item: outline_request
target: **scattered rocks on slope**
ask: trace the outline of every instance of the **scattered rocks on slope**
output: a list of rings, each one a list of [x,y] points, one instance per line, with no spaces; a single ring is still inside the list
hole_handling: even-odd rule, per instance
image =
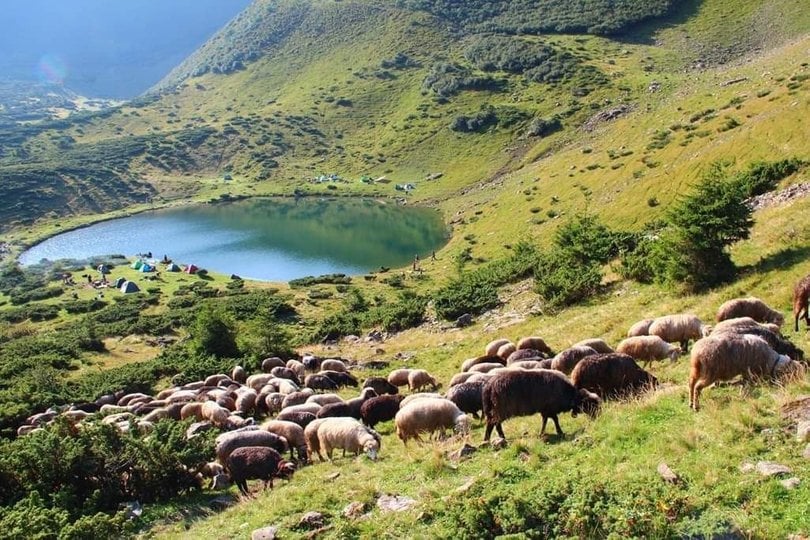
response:
[[[657,471],[663,480],[669,483],[676,484],[680,481],[680,478],[665,462],[661,462],[657,467]]]
[[[810,192],[810,182],[804,182],[789,186],[779,191],[766,193],[752,198],[747,201],[750,207],[755,211],[761,209],[783,204],[795,199],[807,196]]]
[[[303,515],[298,524],[298,528],[308,530],[319,529],[324,527],[326,519],[323,513],[315,511],[310,511]]]
[[[350,503],[343,509],[342,514],[345,517],[349,519],[355,519],[360,517],[366,513],[366,504],[362,502],[358,501],[354,501]]]
[[[789,474],[793,471],[789,467],[775,462],[765,461],[758,461],[755,468],[757,472],[763,476],[769,477]]]
[[[416,500],[405,496],[387,495],[381,495],[377,501],[377,507],[384,512],[400,512],[408,510],[415,506],[418,502]]]
[[[583,129],[586,131],[593,131],[599,124],[611,121],[625,115],[631,111],[632,107],[627,104],[621,104],[619,105],[599,112],[588,119],[583,125]]]
[[[254,530],[251,535],[251,540],[276,540],[278,533],[278,527],[274,526],[269,526]]]
[[[455,461],[459,461],[463,459],[467,458],[476,452],[477,448],[466,443],[461,447],[461,448],[448,454],[448,458]]]
[[[797,440],[800,442],[810,442],[810,421],[800,421],[797,426]]]
[[[781,480],[780,483],[785,489],[792,490],[799,486],[802,480],[796,477],[792,477],[787,479]]]

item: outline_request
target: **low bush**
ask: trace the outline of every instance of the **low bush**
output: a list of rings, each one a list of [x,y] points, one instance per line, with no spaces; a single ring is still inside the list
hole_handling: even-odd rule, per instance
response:
[[[534,273],[535,279],[535,290],[545,301],[550,308],[555,309],[566,307],[588,299],[598,291],[602,276],[599,265],[595,261],[578,257],[574,252],[557,248],[539,257]]]

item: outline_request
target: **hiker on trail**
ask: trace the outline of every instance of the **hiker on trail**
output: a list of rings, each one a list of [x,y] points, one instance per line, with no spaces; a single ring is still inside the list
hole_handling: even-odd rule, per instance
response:
[[[431,258],[435,261],[436,259],[436,254],[434,249],[432,252]]]

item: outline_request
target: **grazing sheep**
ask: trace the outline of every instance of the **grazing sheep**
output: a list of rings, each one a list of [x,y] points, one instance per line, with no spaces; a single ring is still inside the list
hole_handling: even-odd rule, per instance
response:
[[[244,415],[248,415],[254,410],[258,394],[254,389],[243,388],[241,392],[237,392],[237,398],[235,402],[235,410],[238,411]]]
[[[396,394],[399,392],[398,387],[388,382],[387,379],[380,377],[370,377],[363,383],[363,388],[373,388],[378,395],[389,394]]]
[[[512,342],[508,339],[504,338],[499,338],[488,343],[485,348],[485,356],[496,356],[499,349],[504,345]]]
[[[532,360],[541,360],[546,358],[545,354],[539,350],[535,349],[518,349],[506,359],[506,366],[510,366],[516,362]]]
[[[456,404],[447,399],[419,399],[401,407],[395,418],[395,423],[397,435],[407,447],[408,440],[415,439],[421,442],[420,434],[438,432],[443,436],[446,429],[452,429],[456,432],[462,434],[468,433],[470,426],[470,417],[460,410]]]
[[[587,357],[577,364],[571,375],[572,382],[576,388],[587,390],[594,393],[604,400],[629,396],[648,389],[654,389],[657,384],[657,379],[637,365],[634,359],[628,355],[617,353],[604,353]]]
[[[803,318],[806,324],[807,328],[810,328],[810,314],[808,310],[810,302],[810,274],[800,280],[794,288],[793,301],[794,331],[799,332],[799,321]]]
[[[400,368],[393,371],[388,375],[387,380],[392,385],[399,387],[408,385],[408,375],[412,370],[408,368]]]
[[[360,396],[341,403],[334,403],[323,406],[320,411],[316,414],[316,418],[339,417],[351,417],[359,420],[361,416],[360,410],[363,403],[367,400],[373,397],[377,397],[377,393],[371,388],[363,388]]]
[[[338,390],[338,385],[333,380],[326,376],[321,374],[315,374],[309,375],[305,378],[305,386],[314,390]]]
[[[682,353],[680,346],[674,346],[657,336],[637,336],[624,339],[616,348],[616,352],[629,355],[635,359],[640,360],[645,362],[645,368],[650,361],[668,358],[674,363]]]
[[[345,457],[346,452],[352,452],[357,456],[363,450],[372,460],[376,460],[380,448],[381,438],[377,433],[353,418],[329,418],[318,426],[317,432],[319,448],[318,453],[319,458],[324,461],[321,452],[325,453],[329,461],[332,461],[332,454],[334,449],[342,449]]]
[[[779,333],[779,327],[771,323],[760,323],[749,317],[739,317],[735,318],[727,319],[718,323],[714,326],[710,335],[720,334],[721,333],[732,330],[737,331],[750,328],[766,328],[776,333]]]
[[[158,400],[165,400],[175,392],[181,389],[177,387],[172,387],[163,390],[159,392],[156,396],[157,401]],[[97,407],[98,407],[98,405],[92,404]]]
[[[737,325],[729,327],[719,332],[716,330],[712,332],[711,336],[718,336],[723,334],[754,335],[762,338],[778,353],[788,356],[792,359],[797,360],[804,360],[804,351],[799,348],[788,339],[783,337],[779,334],[770,330],[764,326],[754,322],[754,325],[747,326]],[[734,321],[740,319],[730,319]]]
[[[473,366],[483,363],[499,363],[505,365],[505,361],[501,357],[494,355],[486,355],[468,359],[463,362],[461,366],[461,372],[467,372],[471,370]]]
[[[322,407],[316,403],[302,403],[304,404],[294,405],[282,409],[281,413],[288,412],[306,412],[311,413],[316,415]]]
[[[279,392],[286,395],[296,392],[300,390],[299,386],[293,380],[280,378],[282,379],[274,379],[275,383],[278,387]]]
[[[434,391],[441,387],[441,383],[437,382],[435,378],[425,370],[421,369],[414,369],[408,376],[408,385],[411,392],[416,392],[428,386]]]
[[[508,367],[517,368],[530,370],[537,369],[550,369],[554,359],[544,359],[542,360],[525,360],[514,363]]]
[[[306,388],[300,391],[285,395],[284,399],[282,403],[282,409],[295,405],[303,404],[308,402],[309,398],[314,396],[314,392],[311,388]]]
[[[236,400],[229,395],[222,395],[215,400],[216,403],[222,407],[231,411],[235,411],[237,407]]]
[[[373,429],[377,423],[389,421],[394,419],[403,399],[402,395],[393,395],[387,394],[385,395],[370,398],[361,405],[360,410],[362,421],[367,425]]]
[[[228,375],[224,374],[215,374],[207,377],[204,381],[203,386],[208,387],[216,387],[220,382],[225,380],[230,381],[231,379]]]
[[[270,357],[263,360],[261,364],[261,370],[265,373],[270,373],[273,368],[278,367],[285,367],[285,362],[281,358],[277,357]]]
[[[181,403],[168,404],[166,408],[167,413],[167,417],[177,421],[181,420],[181,411],[185,404]]]
[[[772,309],[760,299],[755,297],[749,297],[747,298],[739,298],[730,300],[722,304],[718,309],[716,316],[716,321],[720,322],[728,319],[740,317],[750,317],[759,322],[764,323],[772,323],[781,327],[784,322],[784,315],[778,311]]]
[[[232,380],[241,384],[246,383],[247,375],[243,367],[238,365],[233,368],[231,376]]]
[[[654,319],[644,319],[633,324],[630,328],[627,333],[627,337],[645,336],[650,334],[648,333],[650,325],[654,322]]]
[[[558,421],[558,413],[571,411],[573,417],[582,411],[594,418],[601,404],[600,397],[583,389],[577,389],[566,376],[555,370],[538,370],[536,371],[517,371],[496,376],[485,385],[482,392],[483,410],[486,420],[485,441],[488,441],[494,427],[500,437],[505,439],[502,427],[503,422],[513,417],[532,415],[539,412],[543,419],[540,435],[544,434],[547,421],[550,417],[554,422],[557,433],[560,437],[564,436]]]
[[[287,361],[286,367],[294,372],[299,381],[303,381],[306,375],[306,371],[304,365],[299,361],[292,359]]]
[[[699,410],[699,397],[703,388],[718,381],[728,381],[739,375],[746,381],[763,378],[778,379],[788,379],[804,375],[805,370],[804,366],[785,355],[781,355],[772,349],[765,340],[757,336],[725,334],[701,339],[695,345],[691,354],[690,391],[690,405],[695,411]]]
[[[703,337],[708,336],[711,331],[711,327],[704,325],[700,319],[696,316],[691,314],[676,314],[656,318],[650,326],[648,330],[648,335],[653,336],[657,336],[669,343],[675,342],[679,343],[683,352],[688,352],[688,345],[690,340],[697,340]]]
[[[506,367],[502,364],[498,363],[481,363],[475,365],[470,369],[468,373],[487,373],[495,369],[504,368]]]
[[[320,369],[323,371],[331,370],[332,371],[347,372],[349,371],[346,365],[343,361],[335,359],[325,359],[321,364]]]
[[[299,411],[283,411],[277,415],[276,420],[293,422],[304,428],[316,418],[315,414],[309,412]]]
[[[165,418],[168,418],[168,414],[165,408],[159,408],[154,410],[153,410],[144,416],[142,420],[148,422],[153,422],[153,423]],[[82,411],[72,411],[64,414],[67,417],[72,421],[78,421],[83,419],[74,415],[80,413],[87,415],[89,414]]]
[[[228,456],[237,448],[252,446],[261,446],[273,448],[282,454],[290,449],[286,439],[275,434],[253,427],[237,431],[233,431],[220,434],[215,440],[215,452],[218,462],[226,465]]]
[[[466,372],[454,374],[449,383],[448,388],[465,382],[471,377],[477,373],[474,372]]]
[[[422,392],[408,395],[404,397],[400,404],[400,408],[401,408],[416,400],[421,399],[445,399],[445,397],[441,394],[433,392]]]
[[[340,387],[350,386],[355,387],[359,386],[358,380],[354,376],[349,373],[329,370],[324,370],[319,373],[329,378],[334,382]]]
[[[317,372],[320,368],[321,360],[316,357],[312,355],[304,355],[301,361],[304,365],[306,370],[312,372]]]
[[[510,342],[501,346],[498,350],[496,355],[505,361],[511,354],[517,350],[515,344]]]
[[[483,410],[482,393],[484,382],[476,383],[463,383],[449,388],[445,395],[446,399],[451,401],[462,411],[473,415],[476,419],[480,418],[478,412]]]
[[[126,395],[119,399],[117,405],[120,406],[128,406],[132,401],[136,399],[143,398],[151,399],[151,396],[141,393],[131,393]]]
[[[464,382],[472,383],[481,381],[485,382],[494,376],[489,373],[473,373],[473,375]]]
[[[317,454],[323,462],[320,452],[320,446],[318,438],[318,430],[321,425],[330,419],[324,418],[326,419],[315,419],[306,426],[304,428],[304,435],[307,447],[307,458],[310,463],[314,462],[313,455]]]
[[[228,426],[228,420],[230,416],[230,410],[227,409],[219,405],[216,402],[208,401],[202,404],[201,414],[202,419],[210,422],[220,428],[224,428]]]
[[[551,357],[555,355],[554,351],[550,348],[542,338],[538,336],[528,336],[530,337],[525,337],[519,340],[517,346],[517,350],[531,349],[540,351],[543,355],[544,358]]]
[[[341,403],[345,400],[338,395],[333,393],[327,394],[318,394],[310,396],[306,401],[306,403],[316,403],[319,405],[324,406],[333,403]]]
[[[300,382],[296,375],[294,371],[286,367],[275,367],[271,369],[270,374],[280,379],[286,379],[292,381],[297,385],[301,383]]]
[[[283,409],[283,401],[285,397],[284,395],[278,392],[273,392],[266,395],[265,400],[265,405],[268,414],[275,414],[279,412]]]
[[[290,458],[293,459],[293,449],[297,452],[299,461],[306,463],[307,459],[307,447],[303,428],[299,425],[290,421],[268,420],[259,427],[264,430],[282,437],[287,440],[290,453]]]
[[[570,374],[578,362],[584,357],[598,353],[590,347],[579,346],[577,347],[571,347],[559,353],[552,359],[551,368],[566,374],[566,375]]]
[[[589,338],[576,343],[572,347],[583,346],[589,347],[593,349],[598,353],[603,354],[607,354],[615,352],[603,339],[599,338]]]
[[[255,390],[260,391],[262,387],[269,383],[274,377],[270,373],[253,374],[247,378],[245,385]]]
[[[295,465],[282,459],[281,454],[272,448],[262,447],[242,447],[233,451],[228,458],[227,465],[233,483],[237,485],[243,495],[248,496],[247,479],[259,479],[264,481],[264,490],[268,486],[273,487],[273,477],[290,478],[295,470]]]
[[[193,418],[197,421],[203,421],[202,409],[203,403],[197,402],[192,403],[187,403],[182,406],[180,413],[180,419],[184,420],[188,418]]]

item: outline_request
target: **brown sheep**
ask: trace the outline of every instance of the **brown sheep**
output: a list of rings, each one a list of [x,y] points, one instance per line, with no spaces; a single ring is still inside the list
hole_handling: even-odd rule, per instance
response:
[[[598,353],[603,354],[607,354],[615,352],[603,339],[599,338],[590,338],[581,341],[574,344],[573,347],[583,346],[592,348]]]
[[[451,387],[465,382],[471,377],[477,373],[471,372],[467,372],[454,374],[449,382],[448,387]]]
[[[398,394],[399,391],[398,387],[388,382],[387,379],[380,377],[370,377],[363,383],[363,388],[373,388],[378,395],[389,394]]]
[[[320,368],[323,371],[329,370],[334,371],[347,372],[349,371],[346,365],[343,361],[335,359],[326,359],[322,361]]]
[[[511,354],[517,350],[515,344],[510,342],[501,346],[497,351],[496,355],[505,361]]]
[[[231,378],[236,382],[242,384],[246,383],[247,375],[243,367],[236,365],[232,371]]]
[[[690,340],[696,340],[708,336],[711,331],[711,327],[704,325],[700,319],[696,316],[691,314],[674,314],[656,318],[650,326],[648,330],[648,335],[653,336],[657,336],[667,342],[678,342],[683,352],[688,352],[688,345]]]
[[[648,331],[650,326],[654,321],[654,319],[644,319],[633,324],[628,331],[627,337],[631,337],[642,336],[648,335]]]
[[[532,349],[540,351],[544,355],[543,357],[545,358],[554,356],[554,352],[540,336],[530,336],[529,337],[525,337],[519,340],[517,346],[517,350]]]
[[[479,382],[477,383],[464,383],[451,387],[447,392],[445,397],[454,403],[464,413],[472,414],[474,418],[479,419],[478,412],[483,410],[482,395],[482,390],[485,382]]]
[[[488,343],[485,348],[485,356],[497,356],[497,353],[500,347],[511,342],[509,339],[503,338],[499,338]]]
[[[468,359],[463,362],[461,366],[461,372],[466,372],[470,371],[472,367],[478,364],[485,363],[500,363],[505,365],[505,361],[501,357],[494,355],[485,355],[477,357]]]
[[[408,368],[401,368],[391,371],[386,380],[393,385],[398,387],[407,386],[408,384],[408,375],[412,370]]]
[[[316,415],[313,413],[302,411],[282,411],[277,415],[276,420],[293,422],[305,429],[310,423],[316,419]]]
[[[293,450],[297,452],[299,461],[306,463],[307,459],[307,447],[303,428],[295,423],[286,421],[268,420],[261,425],[261,429],[273,433],[286,439],[289,447],[290,454],[290,458],[293,459]]]
[[[716,382],[732,380],[739,375],[746,381],[754,379],[787,379],[804,376],[805,370],[803,365],[773,350],[764,339],[756,336],[724,334],[701,339],[696,343],[691,354],[690,391],[690,405],[695,411],[699,410],[699,397],[702,389]]]
[[[316,418],[341,417],[351,417],[359,420],[361,417],[361,407],[364,402],[373,397],[377,397],[377,393],[371,388],[364,388],[361,392],[360,396],[356,398],[350,399],[344,402],[325,404],[316,414]]]
[[[276,357],[271,357],[263,360],[261,364],[261,370],[265,373],[270,373],[273,368],[278,367],[285,367],[286,365],[284,361],[280,358]]]
[[[543,435],[549,418],[553,420],[559,437],[564,436],[558,421],[558,413],[571,411],[573,417],[582,411],[594,418],[601,404],[600,397],[583,389],[577,389],[565,375],[553,370],[537,370],[535,371],[517,371],[498,375],[485,384],[482,392],[483,410],[486,420],[485,441],[489,441],[493,427],[500,437],[506,439],[501,426],[504,421],[514,417],[532,415],[540,412],[543,420],[540,434]]]
[[[680,346],[674,346],[657,336],[638,336],[627,338],[618,344],[616,350],[618,353],[627,354],[635,359],[643,361],[648,365],[650,361],[668,358],[673,362],[676,361],[682,352]]]
[[[282,459],[280,453],[269,447],[242,447],[232,451],[227,460],[227,466],[233,483],[239,487],[241,493],[247,497],[248,493],[247,480],[252,479],[259,479],[264,481],[264,490],[269,485],[272,490],[274,477],[290,479],[295,470],[295,465]]]
[[[638,366],[633,358],[627,355],[618,353],[608,353],[590,356],[585,358],[576,366],[571,375],[572,384],[579,389],[584,389],[594,393],[602,399],[622,398],[649,389],[654,389],[657,384],[657,379],[652,375]]]
[[[593,354],[597,354],[597,351],[589,347],[580,346],[578,347],[571,347],[557,354],[552,360],[551,365],[552,369],[559,371],[568,375],[582,358]]]
[[[506,359],[506,365],[509,366],[516,362],[531,360],[542,360],[546,358],[545,354],[539,350],[535,349],[518,349]]]
[[[215,443],[215,451],[218,461],[223,464],[227,464],[227,458],[235,449],[248,446],[261,446],[273,448],[282,454],[290,449],[286,439],[275,434],[253,427],[242,430],[223,433],[216,438]]]
[[[760,299],[755,297],[749,297],[747,298],[739,298],[730,300],[722,304],[718,309],[716,316],[717,322],[739,317],[750,317],[759,322],[764,323],[774,323],[781,327],[784,322],[784,317],[782,313],[772,309]]]
[[[810,315],[808,311],[810,300],[810,273],[798,282],[794,289],[793,300],[794,331],[799,332],[799,321],[803,318],[806,324],[807,328],[810,328]]]

